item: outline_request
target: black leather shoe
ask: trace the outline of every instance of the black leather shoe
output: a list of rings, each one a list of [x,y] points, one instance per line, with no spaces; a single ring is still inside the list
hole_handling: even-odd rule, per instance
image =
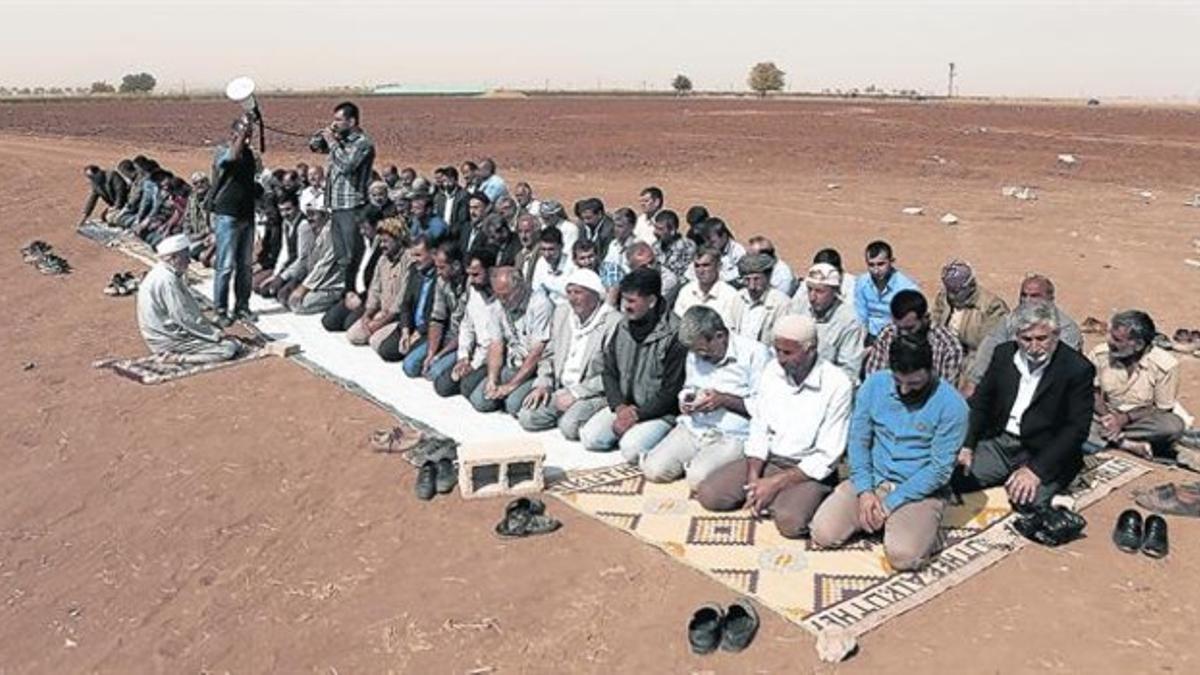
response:
[[[1141,549],[1143,541],[1143,520],[1141,515],[1137,510],[1129,509],[1120,514],[1116,522],[1112,537],[1115,544],[1122,551],[1128,553],[1136,553]]]
[[[749,600],[744,598],[740,598],[727,607],[720,645],[721,649],[728,652],[739,652],[743,650],[750,644],[759,626],[759,619],[755,609]]]
[[[1164,518],[1156,514],[1146,517],[1144,524],[1144,535],[1140,550],[1146,555],[1156,559],[1165,557],[1169,550],[1167,524]]]
[[[721,607],[714,604],[706,604],[696,610],[688,625],[687,634],[690,648],[693,653],[699,655],[711,653],[716,650],[720,643],[724,617]]]
[[[420,468],[416,480],[415,489],[417,498],[426,501],[433,499],[436,493],[437,469],[437,464],[432,461],[426,461]]]
[[[436,474],[436,492],[439,494],[448,494],[457,486],[457,472],[453,463],[449,458],[443,458],[437,461]]]

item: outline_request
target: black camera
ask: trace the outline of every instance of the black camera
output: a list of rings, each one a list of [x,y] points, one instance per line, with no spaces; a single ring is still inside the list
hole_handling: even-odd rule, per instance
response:
[[[321,131],[317,131],[309,140],[308,146],[311,151],[315,153],[328,153],[330,148]]]

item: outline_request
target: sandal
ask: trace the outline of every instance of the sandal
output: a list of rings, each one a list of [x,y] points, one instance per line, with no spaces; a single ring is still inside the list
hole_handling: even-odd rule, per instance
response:
[[[384,453],[399,453],[408,451],[417,446],[424,439],[424,432],[408,424],[401,424],[389,429],[376,430],[370,437],[370,445],[374,451]]]
[[[1083,333],[1098,334],[1106,334],[1108,330],[1108,324],[1093,317],[1088,316],[1079,327]]]

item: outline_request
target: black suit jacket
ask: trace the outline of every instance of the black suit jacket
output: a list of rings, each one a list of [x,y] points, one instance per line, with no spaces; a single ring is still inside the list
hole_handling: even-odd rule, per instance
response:
[[[614,231],[615,225],[610,216],[605,214],[597,224],[595,228],[591,229],[580,221],[579,226],[579,238],[590,240],[595,243],[598,257],[603,258],[607,251],[609,244],[614,237]]]
[[[460,188],[450,195],[440,190],[434,195],[433,206],[434,213],[440,218],[444,218],[446,202],[448,198],[453,200],[451,218],[447,223],[449,230],[449,237],[460,237],[470,224],[469,201],[469,193]]]
[[[424,325],[417,331],[422,335],[426,335],[429,324],[429,318],[435,295],[436,278],[434,278],[434,286],[431,286],[423,304],[419,304],[420,298],[420,292],[423,280],[423,272],[415,265],[411,265],[408,271],[404,292],[400,306],[398,320],[401,327],[411,330],[415,329],[418,314],[425,318]],[[433,269],[428,271],[433,276]]]
[[[1045,482],[1078,472],[1082,464],[1082,447],[1088,436],[1093,412],[1093,384],[1095,370],[1088,358],[1061,343],[1047,365],[1030,404],[1021,418],[1021,434],[1022,456],[1017,461],[1026,464]],[[970,400],[969,426],[964,446],[974,448],[977,442],[1003,433],[1019,388],[1020,374],[1012,359],[1018,348],[1015,342],[1009,341],[996,348],[986,373]]]

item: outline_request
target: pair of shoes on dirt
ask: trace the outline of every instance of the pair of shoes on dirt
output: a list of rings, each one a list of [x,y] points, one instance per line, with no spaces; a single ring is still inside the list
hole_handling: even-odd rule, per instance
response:
[[[125,271],[113,275],[109,283],[104,289],[105,295],[117,297],[131,295],[138,289],[140,280],[133,272]]]
[[[1200,482],[1184,484],[1170,483],[1153,487],[1148,490],[1134,492],[1135,502],[1143,508],[1162,514],[1200,518]]]
[[[1115,524],[1112,539],[1119,550],[1130,554],[1141,552],[1150,557],[1157,559],[1165,557],[1168,553],[1169,549],[1167,523],[1162,516],[1154,514],[1145,518],[1135,509],[1127,509],[1120,514]]]
[[[1038,506],[1019,517],[1012,526],[1018,533],[1030,540],[1048,547],[1055,547],[1072,541],[1080,537],[1087,524],[1082,515],[1061,506]]]
[[[521,497],[510,502],[506,507],[504,517],[494,528],[497,535],[502,538],[522,538],[530,536],[552,533],[561,527],[561,522],[545,514],[545,505],[540,499]]]
[[[418,471],[415,486],[416,497],[423,501],[432,500],[436,494],[449,494],[457,486],[457,471],[452,461],[448,457],[437,460],[428,460],[422,464]]]
[[[35,240],[20,249],[25,263],[36,265],[44,258],[44,256],[52,251],[52,246],[47,242],[40,240]]]
[[[370,445],[374,451],[382,453],[402,453],[412,449],[421,443],[424,438],[424,432],[407,423],[402,423],[390,429],[383,429],[375,431],[370,438]]]
[[[739,652],[745,649],[753,639],[759,626],[759,618],[753,604],[747,598],[738,598],[726,609],[714,603],[705,604],[695,611],[687,627],[687,638],[692,653],[700,655],[711,653],[717,649],[729,652]]]

